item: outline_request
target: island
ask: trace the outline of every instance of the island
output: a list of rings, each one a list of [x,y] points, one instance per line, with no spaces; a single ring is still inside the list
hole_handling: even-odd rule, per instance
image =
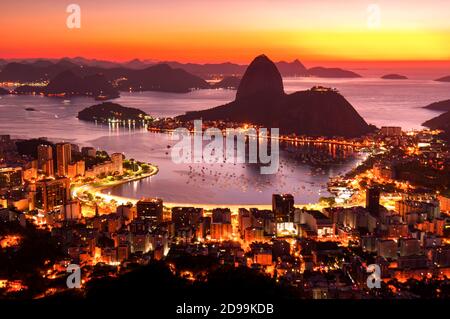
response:
[[[450,111],[450,99],[446,100],[445,100],[432,103],[424,107],[424,108],[432,110],[441,111]]]
[[[348,101],[334,89],[315,87],[309,90],[286,94],[284,90],[282,78],[275,64],[266,55],[260,55],[254,59],[247,69],[239,85],[235,100],[227,104],[210,109],[199,111],[189,112],[176,118],[181,121],[189,121],[197,119],[246,123],[261,125],[267,128],[280,128],[280,134],[293,134],[315,136],[324,136],[359,137],[374,131],[374,127],[367,124]]]
[[[313,77],[330,78],[361,78],[362,76],[354,72],[347,70],[346,70],[339,68],[332,68],[318,67],[314,67],[309,69],[308,70],[308,75]]]
[[[387,74],[383,76],[382,75],[381,79],[396,80],[402,80],[409,79],[406,76],[398,74]]]
[[[78,119],[85,121],[100,123],[118,123],[127,124],[131,123],[138,126],[144,125],[153,119],[151,117],[141,110],[135,108],[125,107],[121,105],[115,103],[107,102],[102,103],[88,107],[84,109],[78,113]]]

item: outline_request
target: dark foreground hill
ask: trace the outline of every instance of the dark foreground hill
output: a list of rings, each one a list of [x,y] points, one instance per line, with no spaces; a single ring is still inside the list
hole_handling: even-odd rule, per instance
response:
[[[444,137],[448,139],[450,139],[450,111],[447,112],[429,120],[423,123],[422,125],[431,129],[435,129],[444,131]]]
[[[364,135],[374,130],[373,126],[368,125],[345,98],[334,90],[319,87],[291,94],[285,94],[281,76],[274,63],[268,59],[264,54],[254,59],[248,68],[242,79],[237,92],[235,101],[227,104],[203,111],[189,112],[179,118],[183,120],[191,120],[196,119],[233,121],[242,123],[247,122],[265,126],[269,128],[279,128],[282,134],[294,133],[315,136],[332,136],[355,137]]]

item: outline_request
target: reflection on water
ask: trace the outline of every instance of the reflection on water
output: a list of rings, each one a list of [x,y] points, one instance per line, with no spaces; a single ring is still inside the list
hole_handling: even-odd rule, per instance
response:
[[[123,185],[109,191],[111,194],[136,198],[158,196],[169,202],[221,204],[270,204],[272,193],[293,193],[298,203],[311,203],[317,201],[319,197],[330,195],[326,190],[326,186],[329,176],[335,176],[352,168],[362,158],[347,146],[314,145],[310,144],[295,145],[283,145],[280,151],[280,166],[277,174],[267,175],[261,174],[259,165],[253,164],[235,164],[222,162],[211,164],[202,163],[196,164],[176,164],[172,162],[170,152],[167,145],[172,145],[176,142],[169,139],[169,134],[148,133],[127,137],[109,137],[94,141],[94,145],[105,145],[113,151],[118,151],[127,144],[132,143],[139,146],[129,155],[135,158],[139,158],[158,164],[160,171],[157,175],[147,179]]]

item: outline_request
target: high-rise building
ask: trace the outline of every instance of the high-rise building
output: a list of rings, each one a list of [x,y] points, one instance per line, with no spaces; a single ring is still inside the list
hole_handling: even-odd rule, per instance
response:
[[[83,160],[81,160],[76,162],[77,168],[77,175],[82,176],[86,175],[85,174],[85,161]]]
[[[53,160],[53,150],[51,146],[50,145],[46,145],[42,144],[40,146],[39,144],[37,149],[38,163],[38,168],[41,170],[48,160]]]
[[[34,203],[35,207],[44,211],[45,213],[56,209],[61,208],[70,200],[70,180],[67,178],[60,178],[56,179],[49,179],[45,180],[37,181],[35,185],[36,188],[34,196]]]
[[[57,174],[60,176],[65,176],[68,172],[68,166],[71,161],[71,144],[67,143],[58,143],[57,145],[56,143],[57,163]]]
[[[156,198],[146,198],[148,199],[143,199],[137,202],[136,207],[137,205],[137,212],[138,218],[152,220],[150,221],[157,222],[161,222],[163,219],[163,203],[162,199]]]
[[[172,207],[172,221],[176,230],[181,228],[188,227],[197,227],[202,216],[202,208],[186,207]]]
[[[48,159],[44,164],[42,168],[46,176],[53,177],[54,177],[54,163],[53,159]]]
[[[212,222],[215,223],[231,223],[231,212],[229,208],[214,208],[212,212]]]
[[[272,199],[272,209],[274,213],[276,223],[280,223],[293,222],[294,218],[294,199],[293,195],[289,194],[273,194]]]
[[[113,170],[114,172],[118,172],[121,176],[123,173],[123,154],[119,153],[113,153],[111,156],[111,161],[113,165]]]
[[[380,192],[379,188],[375,187],[371,187],[366,190],[366,208],[370,213],[374,215],[378,215],[380,210]]]
[[[3,188],[10,188],[19,187],[22,185],[23,179],[23,172],[22,168],[18,167],[14,168],[10,167],[11,168],[0,168],[0,189]]]

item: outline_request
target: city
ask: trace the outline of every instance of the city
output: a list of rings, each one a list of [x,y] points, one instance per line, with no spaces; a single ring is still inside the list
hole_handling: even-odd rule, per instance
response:
[[[113,277],[128,271],[130,264],[144,265],[156,261],[164,261],[176,275],[190,281],[207,280],[205,271],[177,263],[183,258],[210,258],[215,264],[250,268],[284,284],[296,287],[299,295],[308,298],[379,298],[386,297],[405,298],[424,297],[421,291],[409,291],[405,287],[412,279],[431,286],[435,297],[443,297],[450,272],[450,226],[449,222],[450,196],[445,191],[448,181],[450,155],[447,143],[440,139],[437,131],[404,132],[398,127],[383,127],[378,133],[358,141],[371,152],[366,160],[352,172],[328,183],[335,196],[332,201],[325,198],[319,204],[297,205],[291,194],[273,194],[271,207],[215,207],[198,205],[181,207],[158,198],[129,199],[110,196],[102,191],[122,183],[158,174],[154,165],[126,159],[122,153],[107,154],[103,151],[68,143],[51,143],[45,139],[13,140],[7,135],[1,136],[2,166],[0,170],[2,195],[1,208],[2,230],[1,245],[3,253],[18,249],[30,231],[39,231],[49,235],[58,248],[60,255],[52,255],[36,270],[46,281],[41,287],[32,287],[24,273],[17,273],[10,278],[1,278],[3,297],[32,293],[31,298],[42,298],[69,289],[61,279],[67,278],[66,267],[71,264],[81,265],[83,289],[95,275],[95,268],[102,264]],[[370,263],[380,265],[383,288],[379,291],[367,287],[367,267]],[[324,138],[317,138],[317,143],[323,143]],[[433,179],[433,189],[427,182]]]
[[[113,317],[148,316],[158,318],[298,317],[311,314],[318,317],[390,315],[389,307],[398,308],[405,317],[422,309],[428,313],[444,309],[450,295],[450,1],[365,1],[358,0],[206,1],[78,0],[74,2],[21,0],[2,2],[0,54],[0,307],[12,305],[15,313],[45,306],[45,314]]]

